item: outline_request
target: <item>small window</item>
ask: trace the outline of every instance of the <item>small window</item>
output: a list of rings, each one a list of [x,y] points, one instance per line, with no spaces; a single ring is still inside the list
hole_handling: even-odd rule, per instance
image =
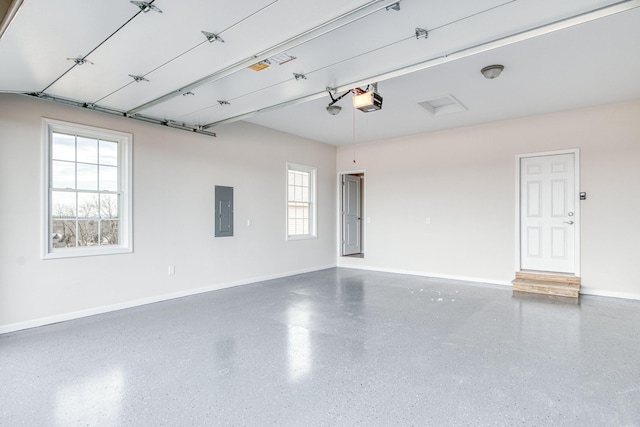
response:
[[[287,239],[299,239],[316,237],[316,168],[289,163],[287,163]]]
[[[43,122],[44,133],[43,144],[44,163],[43,180],[45,199],[43,205],[44,217],[44,258],[58,258],[132,252],[131,203],[131,157],[132,135],[124,133],[46,119]]]

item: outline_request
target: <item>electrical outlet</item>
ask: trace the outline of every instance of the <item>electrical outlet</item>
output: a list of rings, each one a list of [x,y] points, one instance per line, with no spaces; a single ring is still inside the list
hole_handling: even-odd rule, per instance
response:
[[[427,225],[431,224],[431,219],[430,217],[426,217],[426,221],[425,221]]]
[[[168,267],[168,275],[175,275],[175,266],[172,265]]]

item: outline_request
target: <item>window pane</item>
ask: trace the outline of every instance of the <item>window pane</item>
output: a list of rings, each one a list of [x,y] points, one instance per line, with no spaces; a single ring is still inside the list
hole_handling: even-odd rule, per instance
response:
[[[78,219],[78,246],[94,246],[98,244],[98,220],[82,220]]]
[[[52,208],[52,214],[53,218],[75,218],[76,214],[76,193],[72,192],[63,192],[53,191],[52,194],[51,206]]]
[[[118,234],[119,220],[104,220],[100,222],[100,234],[101,238],[100,243],[102,245],[114,245],[118,244]]]
[[[100,214],[101,218],[105,218],[112,219],[118,218],[118,195],[114,194],[100,194]]]
[[[74,136],[56,133],[52,133],[52,159],[61,160],[75,161],[75,138]]]
[[[311,234],[315,227],[311,209],[313,203],[315,203],[315,184],[314,179],[316,169],[304,166],[297,167],[293,165],[289,164],[287,187],[288,204],[287,213],[287,231],[289,236],[311,237]]]
[[[100,165],[99,168],[99,186],[101,191],[118,191],[117,184],[118,184],[117,180],[118,176],[117,171],[117,167],[111,166],[104,166]]]
[[[97,140],[83,137],[77,137],[77,161],[80,162],[91,163],[96,164],[98,159]]]
[[[130,174],[132,142],[130,135],[87,126],[79,126],[54,120],[42,119],[47,128],[48,149],[41,151],[46,156],[42,160],[48,163],[46,200],[49,216],[42,219],[45,232],[44,240],[49,243],[45,258],[61,258],[112,253],[131,252],[131,231],[130,204],[131,178]],[[65,247],[77,247],[77,250],[65,251]],[[104,251],[99,248],[103,245],[107,246]]]
[[[75,220],[54,220],[52,224],[51,244],[53,248],[76,247],[75,228]]]
[[[64,189],[68,188],[71,189],[75,189],[75,163],[68,162],[62,161],[52,161],[52,188]]]
[[[117,166],[117,151],[118,145],[116,142],[106,141],[99,141],[99,163],[103,165],[110,165]]]
[[[98,165],[77,164],[77,188],[84,190],[98,190]]]
[[[78,218],[98,218],[99,214],[98,205],[98,193],[78,193]]]

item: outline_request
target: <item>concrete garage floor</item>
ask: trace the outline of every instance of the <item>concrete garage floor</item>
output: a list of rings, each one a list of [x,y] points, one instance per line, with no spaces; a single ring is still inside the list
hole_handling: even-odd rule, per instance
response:
[[[560,300],[513,296],[509,287],[346,269],[327,270],[232,288],[0,336],[0,424],[4,426],[154,426],[269,425],[288,426],[503,425],[640,426],[640,301],[583,296],[578,304]]]

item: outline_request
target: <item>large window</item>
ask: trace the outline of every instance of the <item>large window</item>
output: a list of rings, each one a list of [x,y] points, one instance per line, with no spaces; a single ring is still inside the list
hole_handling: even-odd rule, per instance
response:
[[[316,236],[316,169],[312,167],[287,163],[287,239],[311,238]]]
[[[54,258],[132,252],[131,203],[131,160],[132,138],[130,134],[45,119],[43,123],[44,183],[45,194],[44,209],[44,258]]]

